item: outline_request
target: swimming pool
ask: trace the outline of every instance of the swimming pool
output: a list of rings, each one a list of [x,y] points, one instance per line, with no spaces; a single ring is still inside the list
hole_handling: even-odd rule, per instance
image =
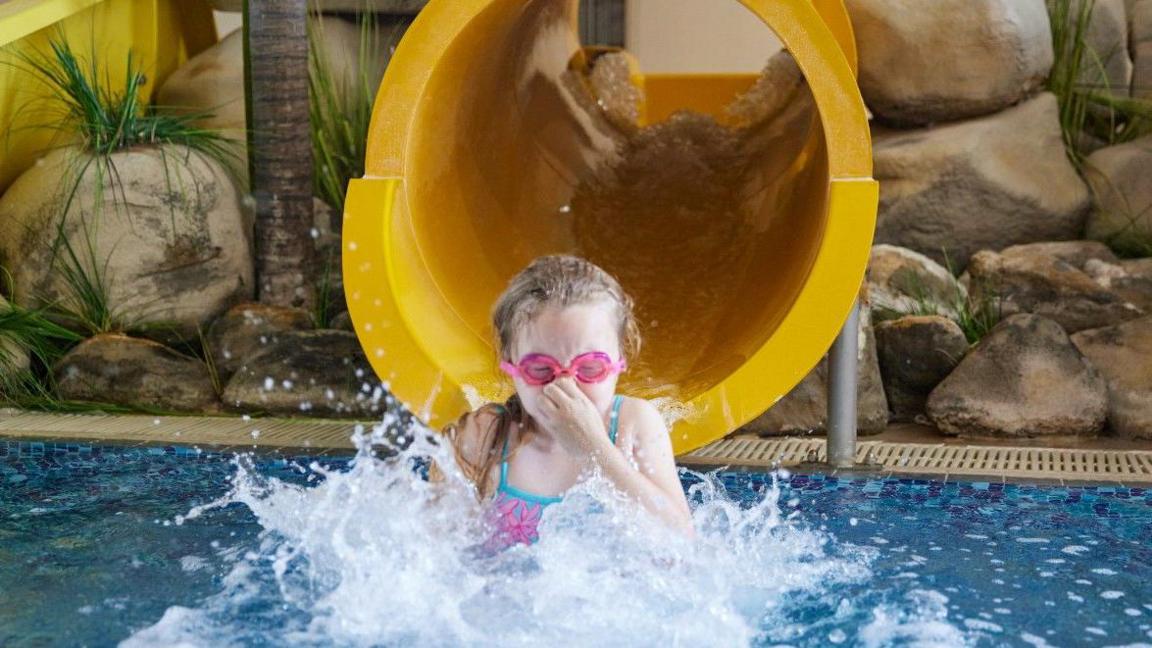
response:
[[[483,643],[527,644],[549,633],[551,624],[578,623],[581,634],[562,634],[577,643],[623,637],[640,644],[713,637],[719,646],[737,640],[757,645],[1152,645],[1152,490],[1118,487],[1063,487],[902,479],[856,479],[784,474],[777,493],[764,491],[771,475],[721,471],[710,479],[688,472],[683,475],[706,541],[741,554],[734,564],[712,556],[718,576],[683,579],[666,562],[637,574],[598,573],[585,594],[589,617],[572,608],[563,622],[546,605],[569,600],[546,584],[535,584],[530,605],[509,596],[507,605],[478,607],[489,621],[495,608],[508,616],[487,627],[466,612],[479,596],[498,599],[538,573],[557,575],[573,591],[584,577],[548,557],[571,549],[564,546],[519,552],[536,563],[466,568],[453,578],[480,578],[472,594],[422,610],[417,591],[449,592],[462,583],[406,584],[402,573],[394,579],[421,615],[439,615],[444,604],[460,606],[463,631],[422,628],[410,621],[382,625],[342,613],[358,605],[345,599],[333,602],[334,591],[363,596],[364,589],[347,590],[331,580],[362,577],[347,567],[361,561],[374,573],[389,562],[427,560],[419,542],[407,544],[385,528],[373,529],[352,552],[339,570],[302,571],[295,549],[285,550],[289,526],[275,528],[275,510],[232,503],[183,520],[190,510],[225,495],[238,468],[228,456],[179,446],[132,448],[80,444],[0,441],[0,646],[113,645],[132,636],[137,645],[180,639],[203,645],[320,644]],[[308,497],[349,470],[351,457],[306,458],[253,456],[246,460],[265,490],[277,480],[301,487],[291,497]],[[640,582],[641,607],[615,619],[611,613],[621,601],[597,608],[596,589],[611,593],[614,580]],[[358,612],[399,620],[399,597],[382,610],[367,606]],[[653,626],[631,636],[613,624],[639,625],[641,617]],[[767,515],[781,519],[750,537],[744,527],[759,525]],[[333,508],[362,506],[354,495],[340,495]],[[752,634],[725,634],[729,629],[746,626]],[[388,514],[364,510],[364,520]],[[769,577],[744,582],[758,571]],[[401,498],[386,505],[398,510]]]

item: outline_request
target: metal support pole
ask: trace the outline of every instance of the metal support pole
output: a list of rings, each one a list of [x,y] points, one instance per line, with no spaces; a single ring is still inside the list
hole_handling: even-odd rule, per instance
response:
[[[583,0],[580,4],[580,30],[581,42],[585,45],[595,45],[621,47],[625,46],[625,33],[626,7],[625,0]]]
[[[829,465],[839,468],[852,467],[855,463],[857,430],[858,337],[859,333],[860,303],[857,299],[851,310],[829,353],[829,368],[827,380],[828,401],[827,420],[827,457]]]

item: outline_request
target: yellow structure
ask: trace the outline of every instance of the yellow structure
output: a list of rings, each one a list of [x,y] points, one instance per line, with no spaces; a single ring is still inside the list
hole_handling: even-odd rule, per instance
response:
[[[50,54],[49,41],[62,39],[69,43],[73,51],[88,64],[93,57],[108,74],[106,81],[113,92],[123,89],[129,50],[147,78],[142,90],[150,95],[161,82],[185,60],[215,43],[217,38],[211,10],[207,0],[0,0],[0,133],[0,193],[49,147],[61,143],[59,133],[52,128],[60,118],[59,105],[41,103],[48,90],[27,72],[20,56],[35,53]]]
[[[692,108],[731,121],[723,106],[754,83],[755,77],[664,75],[648,78],[633,69],[633,81],[647,92],[638,107],[645,130],[622,139],[596,103],[581,100],[587,60],[575,33],[575,0],[432,0],[412,25],[390,63],[374,106],[365,176],[349,187],[343,238],[346,295],[355,329],[377,373],[400,399],[433,426],[443,425],[480,401],[505,398],[511,386],[497,374],[488,311],[510,277],[538,255],[559,252],[581,253],[615,274],[636,300],[646,347],[622,382],[622,393],[665,400],[666,409],[683,415],[671,431],[678,454],[719,438],[768,409],[814,366],[832,342],[858,294],[869,253],[878,199],[865,110],[856,86],[854,38],[841,0],[739,0],[775,32],[803,71],[810,92],[797,93],[741,143],[720,156],[733,169],[711,169],[708,184],[667,175],[698,142],[689,139],[663,150],[643,136],[679,108]],[[608,197],[596,186],[607,178],[623,183]],[[666,127],[678,128],[707,128],[689,120]]]

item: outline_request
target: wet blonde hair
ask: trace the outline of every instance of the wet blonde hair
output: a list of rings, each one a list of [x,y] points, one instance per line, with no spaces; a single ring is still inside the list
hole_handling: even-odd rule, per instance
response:
[[[516,334],[536,319],[543,310],[550,307],[562,308],[605,301],[613,303],[616,311],[617,331],[623,355],[629,359],[638,354],[641,342],[633,310],[633,302],[613,276],[594,264],[580,257],[565,255],[551,255],[538,258],[514,277],[493,306],[492,321],[501,360],[512,360],[511,353]]]
[[[567,255],[550,255],[538,258],[511,279],[507,287],[494,304],[492,318],[496,347],[501,360],[512,360],[512,352],[517,335],[547,308],[560,308],[606,302],[615,306],[616,324],[622,355],[630,360],[640,352],[641,341],[631,299],[612,275],[583,258]],[[444,430],[455,442],[457,429],[465,424],[470,417],[488,410],[491,420],[482,431],[479,447],[484,449],[475,465],[457,451],[457,460],[464,472],[477,486],[478,496],[482,501],[490,495],[489,476],[499,457],[513,424],[523,424],[525,413],[518,396],[514,394],[503,405],[491,404],[468,414]]]

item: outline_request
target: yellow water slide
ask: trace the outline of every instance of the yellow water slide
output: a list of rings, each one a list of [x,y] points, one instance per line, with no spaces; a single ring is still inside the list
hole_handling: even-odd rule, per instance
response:
[[[51,54],[50,41],[66,42],[85,64],[98,63],[103,75],[99,81],[114,93],[123,90],[129,51],[147,79],[141,88],[146,102],[155,88],[184,61],[215,43],[217,39],[211,7],[206,0],[0,0],[0,171],[0,193],[51,146],[67,143],[53,126],[60,116],[60,104],[46,100],[49,90],[29,73],[21,57]]]
[[[781,75],[644,75],[625,54],[627,84],[596,73],[596,64],[612,51],[582,47],[577,35],[575,0],[432,0],[413,23],[393,57],[374,105],[365,175],[349,186],[343,237],[346,296],[354,326],[374,369],[400,399],[432,426],[443,425],[482,400],[504,399],[512,386],[498,375],[489,322],[490,307],[511,276],[538,255],[561,252],[582,254],[616,275],[636,300],[645,347],[622,382],[621,392],[659,400],[680,418],[671,429],[675,448],[681,453],[721,437],[770,408],[820,360],[844,322],[860,289],[872,238],[877,204],[866,113],[854,79],[855,52],[851,28],[841,0],[741,0],[751,20],[759,19],[775,32],[803,75],[798,89],[780,82]]]

